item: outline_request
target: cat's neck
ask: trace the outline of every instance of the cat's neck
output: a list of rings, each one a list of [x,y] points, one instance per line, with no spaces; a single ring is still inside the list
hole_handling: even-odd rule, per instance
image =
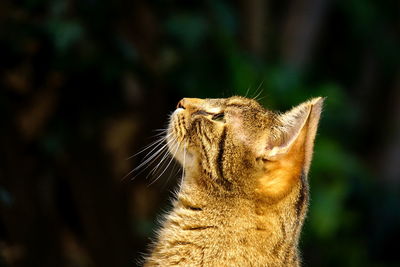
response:
[[[205,243],[209,244],[214,242],[216,247],[221,246],[225,248],[239,246],[243,250],[250,249],[252,253],[263,254],[256,256],[261,258],[276,259],[281,262],[285,262],[286,266],[295,266],[299,263],[297,245],[304,217],[300,213],[296,206],[301,188],[301,183],[283,199],[275,203],[245,195],[235,195],[224,192],[220,194],[212,191],[219,188],[204,188],[205,185],[187,176],[180,188],[172,213],[167,218],[166,228],[172,225],[176,236],[182,234],[187,238],[192,235],[196,242],[201,242],[201,236],[208,239]],[[214,237],[211,241],[207,232],[212,232]]]
[[[297,247],[301,228],[306,208],[306,198],[301,197],[306,190],[304,179],[299,179],[298,185],[280,201],[273,203],[244,195],[237,195],[225,192],[220,194],[211,190],[219,190],[200,182],[199,177],[186,177],[183,181],[177,194],[173,210],[166,216],[166,220],[158,234],[159,241],[153,249],[152,256],[145,266],[159,266],[162,261],[162,266],[176,265],[181,266],[187,266],[203,264],[205,266],[215,266],[215,262],[221,263],[221,266],[265,266],[266,262],[270,266],[301,266]]]

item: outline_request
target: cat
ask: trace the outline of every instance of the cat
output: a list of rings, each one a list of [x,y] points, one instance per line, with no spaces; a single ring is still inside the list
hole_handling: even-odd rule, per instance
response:
[[[307,178],[313,152],[313,146],[324,98],[318,97],[305,102],[285,113],[279,113],[264,109],[256,100],[236,96],[222,99],[207,99],[185,98],[180,101],[171,117],[166,137],[169,150],[184,169],[184,176],[173,204],[173,209],[166,217],[150,255],[143,266],[301,266],[301,261],[298,248],[300,233],[308,209],[309,190]]]

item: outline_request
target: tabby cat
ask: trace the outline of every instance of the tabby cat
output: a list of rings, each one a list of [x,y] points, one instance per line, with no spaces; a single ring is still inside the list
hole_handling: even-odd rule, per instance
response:
[[[299,238],[303,222],[307,212],[309,193],[307,177],[313,152],[313,145],[323,102],[323,98],[315,98],[305,102],[285,113],[278,113],[265,109],[254,100],[242,97],[235,96],[227,99],[205,99],[185,98],[180,101],[170,120],[167,137],[169,150],[184,168],[184,176],[171,212],[167,215],[150,255],[146,260],[145,266],[300,266],[301,261],[298,249]]]

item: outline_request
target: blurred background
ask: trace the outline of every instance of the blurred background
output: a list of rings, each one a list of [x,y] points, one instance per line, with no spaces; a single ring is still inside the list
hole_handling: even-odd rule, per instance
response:
[[[283,111],[313,96],[327,96],[310,175],[312,200],[301,243],[304,266],[400,266],[399,244],[400,236],[400,74],[399,1],[345,0],[273,0],[200,1],[180,0],[131,1],[125,0],[1,0],[0,6],[0,266],[60,266],[77,267],[136,266],[157,229],[159,215],[170,209],[170,200],[181,175],[178,166],[149,176],[150,169],[129,174],[143,159],[146,153],[127,159],[156,139],[154,130],[164,128],[170,113],[182,97],[224,97],[234,95],[257,95],[263,105],[269,108]]]

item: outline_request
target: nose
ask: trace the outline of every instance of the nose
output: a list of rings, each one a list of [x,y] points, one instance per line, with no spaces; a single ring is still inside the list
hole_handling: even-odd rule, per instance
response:
[[[177,107],[177,108],[188,109],[199,109],[200,106],[203,101],[202,99],[196,98],[184,98],[178,102]]]
[[[186,99],[183,99],[179,101],[176,107],[177,109],[180,108],[185,109],[185,101],[184,100]]]

